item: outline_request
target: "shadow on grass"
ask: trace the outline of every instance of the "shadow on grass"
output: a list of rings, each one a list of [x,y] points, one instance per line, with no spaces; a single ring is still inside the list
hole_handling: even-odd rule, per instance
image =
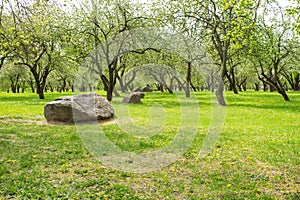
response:
[[[36,93],[36,95],[32,93],[22,93],[18,94],[4,93],[0,94],[0,102],[15,102],[22,101],[26,102],[30,101],[41,102],[48,102],[60,97],[65,96],[69,96],[73,94],[67,93],[45,93],[45,99],[39,99],[38,95]],[[48,94],[50,95],[47,95]]]
[[[300,110],[300,94],[298,93],[289,93],[289,95],[291,99],[292,100],[288,102],[284,101],[280,95],[276,93],[262,92],[243,92],[238,95],[230,94],[228,96],[229,107],[236,107],[258,109],[273,110],[277,110],[293,112],[299,112]]]
[[[251,108],[259,109],[274,110],[278,110],[294,112],[299,112],[300,110],[300,106],[294,105],[278,105],[278,106],[262,104],[263,105],[255,104],[248,104],[244,103],[242,104],[230,104],[229,107],[234,107]]]

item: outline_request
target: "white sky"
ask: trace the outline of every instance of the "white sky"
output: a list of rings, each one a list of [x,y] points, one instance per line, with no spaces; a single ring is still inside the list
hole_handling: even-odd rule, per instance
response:
[[[292,5],[292,3],[288,0],[277,0],[280,6],[285,7]]]
[[[290,0],[277,0],[277,2],[278,2],[280,6],[285,7],[290,6],[288,5],[292,5],[292,4]],[[152,3],[153,2],[158,1],[156,0],[132,0],[130,1],[137,2],[144,4],[148,4],[148,5]],[[83,1],[81,0],[72,0],[68,2],[70,2],[75,3],[79,1]],[[60,2],[65,3],[69,1],[63,0],[57,0]]]

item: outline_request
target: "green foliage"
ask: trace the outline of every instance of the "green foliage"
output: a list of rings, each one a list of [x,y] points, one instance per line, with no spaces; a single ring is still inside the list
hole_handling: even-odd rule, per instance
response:
[[[105,68],[111,68],[111,70],[101,71],[99,65],[104,66],[96,61],[97,68],[91,70],[96,70],[99,76],[104,75],[109,83],[113,83],[126,72],[138,64],[152,61],[171,67],[187,77],[188,71],[184,59],[176,57],[172,53],[163,51],[159,53],[148,52],[141,56],[135,54],[127,56],[126,67],[119,63],[114,66],[114,59],[116,55],[111,55],[112,49],[121,47],[112,47],[112,43],[104,41],[114,40],[121,33],[139,28],[162,27],[167,31],[180,33],[196,43],[177,48],[186,53],[191,58],[185,60],[193,60],[191,82],[201,84],[212,82],[196,73],[197,63],[194,57],[201,57],[202,51],[197,55],[189,55],[189,51],[193,45],[203,46],[212,59],[225,82],[227,80],[234,85],[234,78],[238,83],[247,78],[248,82],[258,82],[253,72],[255,69],[250,63],[249,55],[269,65],[270,58],[278,57],[285,54],[285,49],[292,49],[290,56],[286,58],[289,63],[285,62],[280,66],[280,71],[287,71],[293,73],[298,70],[296,66],[291,66],[290,62],[298,59],[299,38],[295,36],[295,30],[298,26],[299,16],[299,1],[294,1],[294,5],[288,8],[286,12],[277,9],[276,1],[236,0],[206,0],[200,1],[184,0],[152,1],[145,5],[136,1],[112,0],[96,0],[82,1],[77,3],[70,1],[62,3],[55,0],[39,1],[6,0],[1,7],[0,34],[0,68],[12,62],[19,65],[27,66],[32,75],[25,80],[42,92],[46,86],[60,90],[66,90],[71,88],[79,66],[84,62],[87,57],[92,57],[94,49],[98,46],[104,53]],[[112,84],[108,84],[102,79],[102,85],[112,91]],[[210,64],[203,74],[211,76]],[[279,49],[276,40],[282,39],[283,44]],[[284,14],[285,20],[281,20],[278,13]],[[280,79],[290,82],[286,77],[280,75]],[[21,66],[16,66],[14,70],[22,70]],[[286,13],[290,14],[294,19],[287,18]],[[290,66],[286,67],[293,70],[285,70],[285,64]],[[267,40],[268,34],[272,40]],[[86,79],[81,82],[88,82]],[[13,69],[11,74],[15,74]],[[214,72],[214,77],[218,74]]]
[[[267,3],[262,16],[258,18],[257,25],[254,33],[249,46],[249,59],[253,64],[260,80],[270,85],[271,88],[275,88],[279,93],[283,95],[284,99],[288,100],[284,93],[285,90],[283,85],[288,78],[285,81],[284,77],[287,77],[288,69],[295,68],[292,60],[296,59],[297,52],[299,48],[299,37],[296,33],[293,26],[291,17],[287,15],[283,9],[278,5],[269,5]]]
[[[0,72],[0,81],[1,79],[0,88],[1,88],[5,90],[7,89],[11,89],[13,91],[11,92],[15,92],[21,88],[24,91],[26,88],[27,83],[25,82],[27,81],[29,76],[30,76],[29,72],[25,67],[17,68],[12,62],[10,63],[6,63]]]
[[[292,0],[290,1],[294,4],[287,9],[287,10],[289,14],[295,18],[294,24],[293,24],[295,29],[299,35],[300,33],[300,14],[299,16],[300,12],[300,1],[298,0]]]
[[[27,67],[29,72],[32,74],[32,78],[35,82],[36,89],[41,99],[44,98],[43,92],[45,88],[48,76],[53,70],[58,69],[67,61],[64,50],[66,39],[65,35],[67,32],[68,26],[66,22],[68,22],[66,13],[61,8],[55,1],[33,1],[29,2],[17,1],[9,1],[0,8],[4,10],[3,15],[1,34],[5,40],[2,44],[6,46],[0,49],[6,51],[6,47],[11,54],[1,53],[2,56],[6,56],[8,61],[2,64],[6,64],[13,61],[16,65],[14,71],[18,70],[22,71],[23,67]],[[33,81],[29,79],[25,81]],[[30,84],[33,88],[33,83]]]

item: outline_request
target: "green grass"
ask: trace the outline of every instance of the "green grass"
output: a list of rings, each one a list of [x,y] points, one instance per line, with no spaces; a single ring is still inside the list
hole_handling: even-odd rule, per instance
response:
[[[206,135],[211,119],[211,112],[210,93],[202,92],[197,94],[200,111],[200,123],[193,142],[190,147],[178,161],[160,170],[147,173],[132,173],[115,170],[105,166],[90,154],[83,144],[75,126],[66,126],[44,125],[38,122],[43,121],[43,106],[48,102],[58,97],[71,94],[48,93],[45,100],[39,100],[35,94],[14,94],[0,93],[0,198],[61,199],[207,199],[300,199],[300,93],[290,93],[291,102],[284,102],[276,93],[246,92],[236,95],[228,92],[225,124],[215,146],[210,154],[203,158],[198,157],[202,142]],[[117,124],[100,124],[108,138],[116,144],[123,150],[135,152],[147,152],[164,147],[174,138],[180,125],[182,112],[175,96],[164,93],[147,93],[142,105],[129,105],[128,110],[129,115],[139,128],[154,129],[148,137],[137,135],[128,134],[124,128],[119,128]],[[116,117],[122,118],[119,111],[121,98],[115,98],[113,104],[116,110]],[[184,102],[182,108],[193,110],[189,103]],[[153,110],[163,114],[157,116]]]

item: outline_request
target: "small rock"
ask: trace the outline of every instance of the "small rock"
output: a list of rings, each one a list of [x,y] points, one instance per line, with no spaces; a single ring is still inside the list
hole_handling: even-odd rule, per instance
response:
[[[125,97],[124,98],[122,102],[123,103],[137,104],[142,103],[141,101],[142,97],[143,99],[145,95],[143,92],[135,92]]]
[[[141,91],[144,92],[153,92],[153,91],[149,86],[145,86],[141,88]]]

